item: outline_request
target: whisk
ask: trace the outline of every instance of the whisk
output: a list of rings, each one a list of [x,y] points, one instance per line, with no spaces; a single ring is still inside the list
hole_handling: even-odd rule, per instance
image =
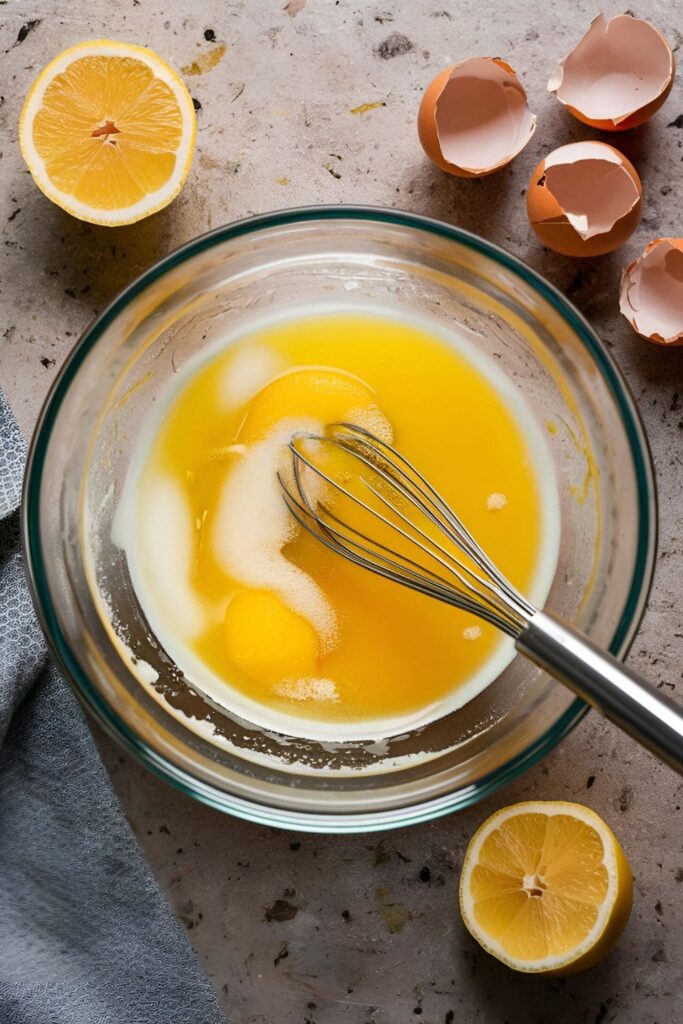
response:
[[[454,607],[472,613],[514,639],[516,649],[568,687],[676,770],[683,773],[683,710],[644,679],[549,612],[536,609],[501,573],[453,510],[413,464],[386,441],[357,425],[339,422],[322,434],[299,432],[290,439],[291,471],[279,475],[285,501],[299,524],[325,546],[360,567]],[[343,452],[343,470],[330,468],[330,456]],[[385,543],[394,536],[396,544]]]

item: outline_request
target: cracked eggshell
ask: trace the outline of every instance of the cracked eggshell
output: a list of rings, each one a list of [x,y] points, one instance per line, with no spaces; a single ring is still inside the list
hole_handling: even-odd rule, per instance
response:
[[[657,344],[674,347],[683,345],[683,238],[660,238],[650,243],[640,257],[628,265],[622,275],[620,294],[620,310],[638,334]]]
[[[564,255],[583,257],[595,256],[610,252],[622,245],[637,227],[642,211],[642,186],[636,170],[627,158],[613,147],[601,142],[587,141],[559,147],[539,163],[532,176],[527,193],[527,211],[532,227],[543,244]]]
[[[507,165],[528,143],[535,131],[536,117],[528,110],[526,94],[514,70],[500,58],[476,57],[462,61],[442,71],[429,85],[423,97],[418,114],[418,135],[425,153],[434,164],[448,173],[463,177],[480,177]]]
[[[607,20],[602,14],[595,18],[584,36],[572,52],[561,61],[548,83],[548,87],[577,119],[596,128],[619,131],[633,128],[649,120],[665,101],[673,85],[675,64],[671,49],[661,34],[648,22],[623,14]]]

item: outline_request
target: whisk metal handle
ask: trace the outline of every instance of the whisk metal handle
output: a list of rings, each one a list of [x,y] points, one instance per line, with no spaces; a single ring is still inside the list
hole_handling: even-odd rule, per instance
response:
[[[673,768],[683,775],[683,709],[637,674],[549,613],[537,611],[515,642],[518,650],[571,689],[579,696]]]

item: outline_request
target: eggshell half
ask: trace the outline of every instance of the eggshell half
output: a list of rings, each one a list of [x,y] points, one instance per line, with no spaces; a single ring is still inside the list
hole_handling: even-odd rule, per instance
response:
[[[635,168],[618,150],[604,143],[593,141],[568,144],[555,150],[539,163],[532,176],[527,193],[527,210],[530,222],[539,239],[549,248],[566,255],[583,257],[601,255],[621,246],[637,227],[642,211],[642,186]]]
[[[627,266],[622,276],[620,295],[620,310],[637,332],[654,343],[673,347],[683,345],[683,238],[660,238],[650,243],[641,256]]]
[[[488,174],[508,164],[528,143],[535,131],[536,118],[528,109],[525,91],[513,69],[500,58],[478,57],[462,61],[442,71],[429,85],[423,97],[418,114],[418,134],[422,147],[431,161],[447,173],[464,177],[476,177]]]
[[[579,121],[604,130],[623,130],[635,127],[647,121],[665,101],[673,85],[675,66],[672,51],[664,37],[648,22],[623,14],[608,20],[602,14],[595,18],[584,36],[572,52],[561,61],[548,83],[548,90],[556,93],[557,97]]]

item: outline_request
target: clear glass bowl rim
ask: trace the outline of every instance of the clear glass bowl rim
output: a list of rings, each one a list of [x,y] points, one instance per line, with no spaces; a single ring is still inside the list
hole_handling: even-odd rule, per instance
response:
[[[42,407],[27,456],[22,509],[22,535],[27,575],[38,616],[58,665],[84,704],[93,712],[107,731],[153,773],[205,804],[255,823],[301,831],[335,834],[378,831],[432,820],[473,804],[502,787],[542,759],[582,718],[589,707],[577,697],[551,727],[518,755],[466,788],[424,803],[369,815],[301,814],[238,798],[212,787],[160,756],[121,721],[84,673],[60,628],[47,584],[39,518],[40,494],[47,450],[56,417],[83,360],[91,351],[104,331],[138,294],[173,268],[219,244],[271,228],[314,221],[357,220],[410,228],[450,240],[483,254],[512,272],[543,297],[565,320],[588,351],[618,409],[631,452],[637,490],[637,548],[630,590],[608,650],[623,658],[631,646],[645,609],[653,575],[657,541],[657,499],[652,460],[645,432],[631,392],[614,360],[586,319],[559,290],[521,260],[480,236],[435,219],[390,208],[342,204],[291,208],[238,220],[199,236],[176,249],[146,270],[121,291],[80,336],[59,372]]]

